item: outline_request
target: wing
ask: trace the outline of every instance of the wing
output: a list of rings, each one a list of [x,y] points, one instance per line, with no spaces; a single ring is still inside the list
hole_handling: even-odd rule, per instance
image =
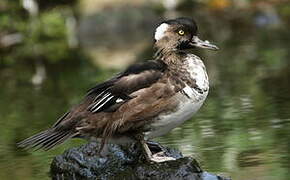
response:
[[[82,103],[74,108],[69,112],[68,112],[55,123],[53,127],[58,126],[61,122],[66,121],[72,118],[81,114],[80,112],[87,111],[91,113],[105,112],[109,112],[116,111],[122,104],[135,97],[129,96],[134,92],[139,90],[150,86],[154,83],[158,81],[163,75],[167,67],[166,64],[161,61],[152,61],[154,60],[141,63],[135,64],[126,69],[124,72],[118,74],[113,78],[102,83],[97,85],[89,90],[83,103]]]
[[[148,62],[132,65],[128,69],[109,80],[97,85],[88,91],[88,92],[82,103],[74,107],[66,113],[49,129],[24,140],[17,144],[21,147],[28,148],[41,148],[45,150],[48,150],[56,146],[73,137],[81,135],[76,128],[83,118],[89,118],[89,115],[96,114],[100,112],[117,111],[121,105],[131,99],[136,98],[133,96],[129,96],[134,92],[150,86],[162,77],[167,66],[161,61],[146,61]]]
[[[116,110],[116,107],[135,97],[128,96],[132,93],[140,89],[148,87],[152,84],[159,80],[162,76],[167,66],[161,61],[146,61],[148,62],[137,64],[131,66],[125,71],[119,74],[112,79],[104,83],[98,85],[90,90],[89,91],[87,96],[93,96],[94,98],[93,102],[89,105],[88,110],[94,113],[105,111],[109,111]]]

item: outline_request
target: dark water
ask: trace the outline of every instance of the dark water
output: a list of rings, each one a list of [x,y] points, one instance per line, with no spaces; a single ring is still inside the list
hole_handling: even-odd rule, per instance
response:
[[[180,149],[184,154],[195,157],[207,171],[232,177],[236,180],[283,180],[290,179],[290,62],[290,45],[289,26],[285,23],[282,27],[255,26],[254,23],[224,22],[211,20],[212,22],[200,21],[201,27],[204,31],[201,36],[214,40],[222,49],[218,52],[209,52],[202,50],[193,51],[205,60],[211,83],[211,89],[207,100],[199,112],[182,126],[175,129],[167,135],[158,139],[163,144]],[[48,175],[50,162],[55,155],[62,153],[66,149],[86,142],[80,140],[72,140],[57,148],[48,152],[28,152],[17,149],[15,143],[53,124],[58,117],[74,104],[78,103],[87,90],[95,84],[109,77],[116,71],[104,70],[92,66],[91,63],[77,60],[73,60],[60,64],[47,66],[48,77],[41,88],[34,87],[29,81],[33,71],[29,65],[22,64],[9,68],[1,68],[0,87],[0,179],[49,179]],[[150,57],[150,54],[146,53],[139,56]],[[145,48],[143,52],[148,52]]]

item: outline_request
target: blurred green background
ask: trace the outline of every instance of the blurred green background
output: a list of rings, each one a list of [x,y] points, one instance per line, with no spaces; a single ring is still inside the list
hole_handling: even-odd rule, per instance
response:
[[[156,140],[166,145],[180,149],[186,155],[191,155],[201,162],[203,168],[207,171],[232,177],[235,180],[290,180],[290,20],[290,2],[286,0],[130,0],[52,0],[48,1],[32,0],[0,0],[0,180],[28,180],[49,179],[49,166],[53,157],[68,148],[85,143],[86,141],[75,139],[48,152],[28,152],[17,149],[15,143],[50,126],[70,107],[79,102],[89,88],[102,81],[134,62],[150,59],[152,55],[152,37],[156,23],[165,18],[187,16],[195,18],[199,26],[201,38],[214,42],[222,49],[216,53],[203,50],[194,50],[194,53],[203,58],[210,76],[211,88],[208,98],[200,111],[182,126],[175,129],[169,134]]]

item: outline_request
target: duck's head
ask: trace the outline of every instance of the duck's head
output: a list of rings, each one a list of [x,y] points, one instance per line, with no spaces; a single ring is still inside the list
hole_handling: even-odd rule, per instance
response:
[[[155,41],[155,46],[159,49],[178,50],[182,50],[189,49],[197,47],[202,48],[213,50],[218,50],[218,47],[212,44],[208,41],[204,41],[198,38],[197,33],[198,35],[198,29],[196,24],[194,20],[190,18],[186,18],[182,17],[182,18],[173,19],[165,21],[159,24],[155,31],[154,37]]]

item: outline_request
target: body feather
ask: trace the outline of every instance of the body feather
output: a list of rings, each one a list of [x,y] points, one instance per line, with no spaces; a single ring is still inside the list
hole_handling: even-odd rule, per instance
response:
[[[167,66],[161,61],[148,61],[148,62],[136,64],[129,67],[128,69],[109,80],[97,85],[88,91],[88,92],[82,103],[74,107],[66,113],[49,129],[39,133],[18,143],[18,146],[27,149],[41,149],[48,150],[56,146],[73,137],[76,137],[82,133],[86,134],[86,130],[94,128],[101,129],[99,133],[95,132],[95,136],[107,136],[123,124],[122,121],[117,122],[113,122],[115,128],[110,128],[110,124],[111,120],[103,117],[104,112],[109,112],[114,113],[119,109],[121,105],[125,104],[134,97],[131,94],[141,89],[149,87],[161,78]],[[97,125],[89,128],[85,127],[92,124]],[[86,121],[92,119],[97,122]]]

